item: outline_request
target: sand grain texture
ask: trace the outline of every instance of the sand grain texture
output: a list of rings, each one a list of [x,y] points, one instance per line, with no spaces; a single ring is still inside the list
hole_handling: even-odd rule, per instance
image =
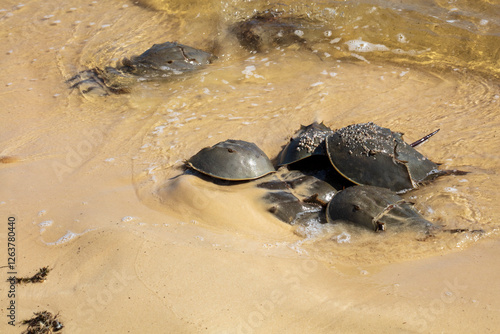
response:
[[[119,59],[143,52],[153,44],[171,40],[205,49],[213,48],[215,33],[235,20],[234,3],[191,4],[202,14],[160,1],[145,1],[141,7],[130,2],[30,1],[23,5],[7,0],[0,6],[1,74],[0,149],[0,245],[7,246],[7,217],[16,217],[16,270],[23,277],[46,265],[52,269],[44,283],[17,285],[16,327],[7,325],[7,293],[0,293],[0,333],[21,333],[19,322],[44,309],[58,315],[66,333],[357,333],[496,332],[500,327],[500,291],[495,281],[500,274],[498,230],[500,174],[498,143],[500,87],[496,78],[483,75],[489,64],[479,64],[472,54],[470,66],[479,71],[443,66],[445,56],[429,53],[402,61],[383,62],[381,55],[352,55],[345,43],[349,35],[370,38],[369,30],[353,29],[360,23],[341,21],[348,30],[341,41],[320,43],[332,57],[290,47],[265,54],[249,54],[221,34],[219,60],[195,75],[171,83],[140,83],[127,95],[103,97],[84,96],[77,90],[70,90],[64,82],[79,71],[98,66],[111,66]],[[306,125],[317,119],[334,128],[370,121],[403,133],[409,143],[436,129],[442,130],[418,150],[446,168],[458,168],[471,172],[464,176],[450,176],[407,195],[426,218],[452,228],[482,228],[487,232],[481,237],[468,234],[439,236],[425,242],[417,241],[413,234],[375,234],[338,227],[293,227],[280,223],[257,202],[263,191],[244,184],[223,187],[182,172],[182,162],[202,148],[229,138],[253,141],[273,159],[301,124]],[[490,19],[476,35],[480,46],[494,36],[496,22]],[[415,44],[400,43],[400,47],[422,49],[427,31],[412,36]],[[353,17],[372,14],[366,6],[343,9]],[[389,17],[402,27],[406,21],[395,14]],[[240,4],[243,14],[259,4]],[[342,32],[340,24],[332,28],[332,39]],[[397,32],[386,33],[394,39]]]

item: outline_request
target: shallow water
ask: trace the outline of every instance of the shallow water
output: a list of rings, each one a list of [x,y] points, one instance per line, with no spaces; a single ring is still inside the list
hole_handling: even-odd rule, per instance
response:
[[[119,321],[120,298],[112,298],[101,316],[76,309],[72,303],[86,301],[93,291],[104,291],[109,273],[122,268],[137,279],[133,297],[147,296],[169,310],[168,324],[182,332],[195,332],[207,327],[210,332],[235,332],[237,326],[251,326],[256,332],[283,329],[292,321],[298,329],[364,331],[351,314],[383,308],[390,315],[375,322],[373,328],[411,331],[446,330],[446,317],[455,311],[456,303],[426,322],[408,321],[409,327],[394,324],[401,319],[391,299],[376,299],[388,291],[406,308],[428,303],[439,293],[446,276],[432,269],[447,266],[463,282],[470,276],[459,276],[461,253],[488,258],[487,248],[477,246],[490,240],[498,245],[500,168],[497,137],[500,124],[500,6],[492,1],[364,1],[307,3],[289,0],[274,4],[263,1],[167,1],[107,2],[74,0],[67,2],[34,1],[24,4],[6,0],[0,7],[0,35],[5,51],[1,55],[3,85],[0,89],[2,112],[0,183],[0,209],[3,215],[16,215],[19,221],[20,253],[27,254],[19,266],[27,272],[50,263],[59,272],[43,297],[24,291],[20,314],[28,316],[47,299],[73,328],[138,328],[136,324]],[[273,159],[299,126],[317,120],[333,128],[370,121],[403,133],[409,143],[436,129],[442,130],[418,150],[445,169],[460,169],[470,173],[464,176],[449,176],[405,195],[428,220],[450,228],[484,229],[485,233],[443,234],[424,241],[412,232],[376,234],[339,225],[289,226],[278,221],[258,204],[261,191],[247,185],[219,186],[183,172],[183,161],[204,147],[229,138],[253,141]],[[64,81],[86,68],[112,66],[120,59],[141,53],[155,43],[174,41],[217,53],[218,61],[182,79],[162,83],[140,82],[129,94],[104,97],[84,95],[77,89],[70,90]],[[286,47],[255,54],[242,49],[228,32],[229,25],[270,7],[298,15],[306,22],[299,33],[310,41],[307,48]],[[247,322],[256,302],[269,300],[277,288],[289,299],[285,305],[278,296],[273,305],[280,305],[281,319],[275,311],[257,327]],[[423,292],[416,288],[411,264],[428,271],[436,284]],[[299,267],[300,293],[286,283],[288,268]],[[486,312],[474,309],[469,314],[484,319],[499,306],[483,297]],[[387,275],[397,272],[401,277],[404,293],[388,283]],[[329,313],[346,317],[332,325],[327,319]],[[322,309],[321,294],[334,303]],[[331,279],[338,280],[338,286],[325,293]],[[141,313],[146,319],[156,319],[157,313]],[[316,327],[308,326],[308,316],[318,321]],[[159,333],[159,327],[149,323],[147,329]],[[238,307],[230,301],[244,300]],[[231,310],[220,312],[229,302]],[[469,287],[470,294],[482,294]],[[124,296],[126,289],[114,295]]]

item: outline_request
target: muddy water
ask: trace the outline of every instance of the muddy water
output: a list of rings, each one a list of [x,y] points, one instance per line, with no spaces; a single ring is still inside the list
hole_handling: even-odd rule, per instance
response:
[[[261,1],[140,1],[136,2],[35,1],[25,4],[7,1],[0,6],[2,82],[1,182],[0,209],[4,218],[14,214],[18,221],[18,270],[21,275],[33,274],[38,267],[49,265],[55,269],[43,288],[19,286],[18,321],[43,308],[59,313],[71,332],[136,331],[165,332],[164,327],[180,332],[206,331],[214,333],[302,331],[327,332],[399,331],[420,332],[433,331],[450,332],[479,325],[482,330],[497,328],[500,291],[492,287],[498,273],[498,234],[500,157],[497,150],[500,120],[499,5],[489,1],[387,1],[303,3],[288,1],[272,4]],[[450,228],[483,229],[484,234],[442,234],[424,241],[412,232],[375,234],[342,226],[287,226],[265,211],[258,200],[262,193],[249,185],[219,186],[183,172],[183,161],[201,148],[229,138],[253,141],[273,159],[299,126],[316,120],[336,129],[353,123],[370,121],[403,133],[409,143],[440,127],[440,133],[418,150],[445,168],[465,170],[468,175],[447,177],[405,195],[427,219]],[[219,59],[203,70],[180,80],[163,83],[139,83],[130,94],[104,97],[85,95],[63,82],[82,70],[113,65],[121,58],[141,53],[153,44],[172,40],[217,53]],[[241,48],[227,30],[230,24],[270,7],[296,14],[307,22],[298,33],[310,41],[307,48],[292,46],[254,55]],[[138,318],[123,318],[133,310]],[[465,310],[462,320],[451,321]],[[373,316],[361,325],[358,319]]]

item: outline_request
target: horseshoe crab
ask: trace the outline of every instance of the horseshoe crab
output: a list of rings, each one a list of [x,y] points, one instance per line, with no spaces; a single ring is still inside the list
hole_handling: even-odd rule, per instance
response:
[[[262,198],[265,208],[283,222],[291,224],[309,221],[312,219],[326,222],[324,208],[337,191],[331,185],[313,176],[307,175],[299,171],[290,171],[285,167],[281,168],[277,173],[267,157],[255,144],[239,140],[227,140],[208,148],[204,148],[186,162],[187,166],[203,174],[220,180],[253,182],[256,187],[268,190]]]
[[[408,227],[419,230],[429,236],[436,230],[454,233],[469,231],[465,229],[444,229],[433,224],[420,215],[411,204],[395,193],[395,191],[408,190],[430,177],[437,175],[448,175],[437,170],[437,165],[426,158],[413,148],[430,138],[436,131],[411,144],[404,143],[401,134],[371,123],[358,124],[349,126],[334,132],[323,124],[313,123],[300,129],[281,153],[278,164],[286,164],[276,172],[269,158],[255,144],[239,140],[227,140],[201,150],[185,162],[187,167],[213,178],[212,182],[219,180],[248,182],[253,186],[267,190],[262,196],[265,209],[282,221],[291,224],[308,224],[312,221],[323,223],[342,220],[376,231],[383,231],[389,228],[401,228]],[[289,170],[291,164],[301,170]],[[306,158],[314,163],[302,164]],[[350,179],[358,185],[347,184]],[[344,182],[337,180],[336,174]],[[235,184],[227,182],[222,184]]]
[[[325,138],[334,132],[331,129],[322,123],[315,122],[307,126],[302,126],[294,135],[280,153],[277,160],[278,160],[277,165],[280,166],[291,164],[314,155],[319,155],[326,156]]]
[[[290,224],[295,224],[312,220],[317,220],[321,222],[326,222],[324,208],[333,197],[337,191],[330,185],[326,182],[320,180],[313,176],[306,175],[299,171],[294,170],[290,171],[286,168],[281,168],[276,174],[270,175],[259,180],[257,187],[269,190],[263,197],[267,210],[273,214],[279,219]]]
[[[302,37],[304,28],[311,24],[303,17],[286,15],[282,11],[268,10],[256,14],[249,19],[235,23],[230,27],[230,31],[235,35],[242,46],[249,51],[256,52],[262,52],[278,46],[288,46],[296,43],[300,45],[307,44],[306,40]]]
[[[410,227],[420,229],[426,232],[437,227],[425,219],[414,209],[412,205],[396,194],[389,189],[371,186],[366,186],[361,185],[347,188],[335,195],[328,205],[327,210],[327,219],[329,223],[333,223],[338,220],[347,221],[353,224],[367,228],[376,231],[383,231],[389,228],[396,227]]]
[[[410,145],[403,141],[401,133],[396,133],[370,122],[366,123],[350,125],[335,132],[326,139],[326,147],[330,161],[337,171],[349,180],[357,184],[378,186],[390,189],[397,192],[409,190],[417,187],[421,183],[438,172],[436,164],[425,157],[417,151]]]
[[[215,57],[211,53],[188,46],[174,42],[168,42],[161,44],[155,44],[149,49],[140,55],[131,57],[130,59],[126,58],[117,63],[117,67],[107,67],[104,69],[96,68],[80,72],[67,81],[71,84],[71,88],[80,87],[83,93],[87,93],[92,92],[101,95],[109,95],[109,93],[127,93],[134,84],[141,81],[163,80],[172,78],[188,72],[195,71],[205,65],[210,64]]]
[[[227,140],[203,149],[186,161],[187,166],[203,174],[219,179],[233,181],[253,180],[274,172],[274,167],[265,153],[253,143],[240,140]]]

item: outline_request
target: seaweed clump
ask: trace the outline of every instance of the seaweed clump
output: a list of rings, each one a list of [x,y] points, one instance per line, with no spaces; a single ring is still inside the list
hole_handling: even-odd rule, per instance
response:
[[[46,267],[40,268],[38,272],[36,274],[31,277],[27,278],[28,277],[20,278],[16,278],[16,282],[17,284],[22,283],[40,283],[44,282],[47,278],[48,274],[51,270],[47,265]]]
[[[59,314],[54,316],[51,312],[45,311],[40,312],[36,312],[32,318],[28,320],[23,320],[22,325],[28,325],[28,328],[21,334],[49,334],[54,333],[60,331],[64,327],[62,323],[57,319]]]

